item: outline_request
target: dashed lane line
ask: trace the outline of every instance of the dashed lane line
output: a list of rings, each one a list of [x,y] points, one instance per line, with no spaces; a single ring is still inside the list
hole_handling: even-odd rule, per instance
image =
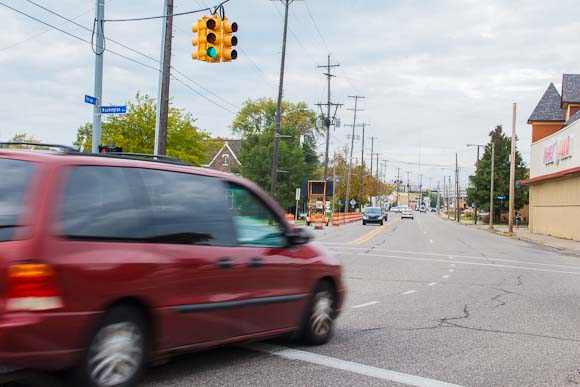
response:
[[[451,276],[447,275],[443,275],[442,277],[443,279],[447,279]]]
[[[449,272],[452,273],[454,272],[454,269],[450,269]]]
[[[388,381],[419,387],[462,387],[462,386],[424,377],[418,376],[366,365],[305,351],[279,346],[262,343],[246,344],[245,348],[290,360],[294,360],[345,371],[377,379]]]
[[[428,283],[427,286],[433,286],[437,285],[437,282],[430,282],[432,283]]]
[[[416,292],[416,290],[408,290],[410,291],[406,291],[400,294],[404,295],[407,295],[412,294]]]
[[[370,306],[380,303],[377,301],[373,301],[369,302],[353,306],[352,308],[361,308]]]

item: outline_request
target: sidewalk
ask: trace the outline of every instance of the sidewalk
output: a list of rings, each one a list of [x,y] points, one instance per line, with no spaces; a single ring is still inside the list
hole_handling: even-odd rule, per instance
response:
[[[527,227],[522,227],[518,228],[514,227],[513,230],[514,232],[512,237],[517,239],[526,241],[557,249],[565,253],[580,256],[580,242],[577,241],[564,239],[530,232]],[[475,226],[479,229],[490,232],[506,236],[510,236],[508,232],[508,225],[494,225],[494,229],[489,229],[488,224],[482,224],[474,225],[472,221],[461,221],[461,224],[468,226]],[[445,214],[444,216],[440,216],[442,219],[447,220],[447,216]]]

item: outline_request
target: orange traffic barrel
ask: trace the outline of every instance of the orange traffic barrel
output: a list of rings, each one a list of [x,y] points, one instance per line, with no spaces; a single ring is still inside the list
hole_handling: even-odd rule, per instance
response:
[[[295,215],[293,214],[286,214],[286,219],[290,222],[288,223],[294,224],[295,222]]]

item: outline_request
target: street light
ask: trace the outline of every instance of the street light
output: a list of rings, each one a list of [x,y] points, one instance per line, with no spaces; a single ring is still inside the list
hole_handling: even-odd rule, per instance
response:
[[[480,149],[481,147],[485,147],[485,145],[473,144],[468,144],[465,146],[470,147],[477,147],[477,155],[476,168],[480,167],[479,166],[480,156]],[[477,201],[475,201],[474,204],[474,224],[477,224]]]

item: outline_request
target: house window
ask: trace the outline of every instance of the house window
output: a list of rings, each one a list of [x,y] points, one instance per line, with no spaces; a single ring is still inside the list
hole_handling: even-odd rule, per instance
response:
[[[229,162],[229,155],[225,154],[222,156],[223,162],[223,166],[228,166]]]

